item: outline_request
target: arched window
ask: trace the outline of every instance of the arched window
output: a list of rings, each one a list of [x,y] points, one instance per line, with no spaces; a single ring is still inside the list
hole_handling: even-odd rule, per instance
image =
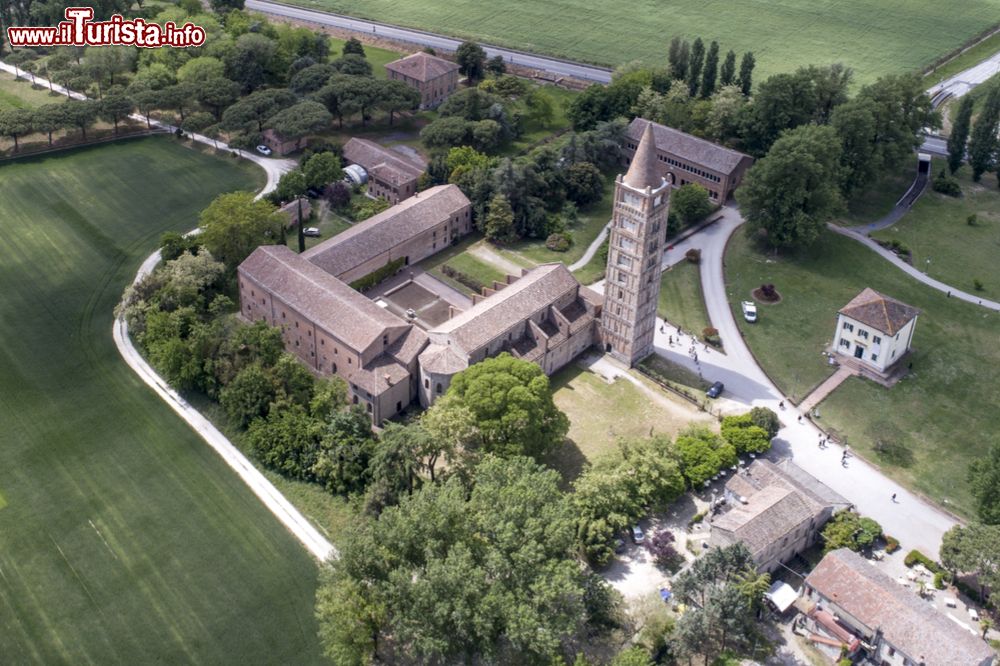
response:
[[[443,392],[443,388],[441,383],[437,383],[436,386],[436,392],[437,394],[441,394]]]

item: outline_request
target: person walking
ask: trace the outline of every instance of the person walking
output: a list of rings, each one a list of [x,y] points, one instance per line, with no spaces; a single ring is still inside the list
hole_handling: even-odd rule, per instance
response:
[[[802,416],[800,413],[797,418],[797,421],[800,425],[802,422]]]
[[[668,340],[669,346],[673,347],[673,338],[672,336],[668,336]]]
[[[785,409],[785,405],[783,401],[783,400],[779,402],[779,407],[782,411],[783,410]]]
[[[896,493],[892,493],[891,499],[893,503],[897,503],[897,495]]]

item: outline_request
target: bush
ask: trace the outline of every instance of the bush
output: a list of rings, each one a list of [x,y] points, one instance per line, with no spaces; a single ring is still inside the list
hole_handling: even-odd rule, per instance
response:
[[[973,282],[974,289],[977,291],[983,291],[984,288],[984,284],[978,279],[974,279]]]
[[[763,453],[771,448],[771,437],[767,430],[755,424],[749,413],[738,416],[727,416],[723,418],[721,426],[721,434],[726,441],[733,446],[738,454],[755,453]]]
[[[352,192],[351,187],[346,183],[342,181],[338,181],[327,185],[323,193],[333,209],[341,209],[350,203]]]
[[[766,300],[772,301],[777,299],[777,294],[774,284],[761,284],[760,290],[762,294]]]
[[[976,226],[978,222],[978,218],[976,214],[970,214],[966,219],[967,225],[972,226]]]
[[[693,527],[694,525],[702,522],[707,514],[707,511],[703,511],[695,514],[688,522],[688,528]]]
[[[704,340],[712,345],[717,346],[721,343],[718,330],[713,327],[706,327],[702,332]]]
[[[442,264],[441,269],[442,273],[458,282],[478,294],[482,293],[486,286],[478,280],[446,264]]]
[[[933,573],[943,572],[942,567],[919,551],[917,550],[911,550],[904,559],[904,563],[906,566],[911,568],[917,564],[921,564],[926,568]]]
[[[944,576],[943,572],[935,572],[933,579],[933,585],[935,589],[941,590],[945,589]]]
[[[956,179],[948,176],[943,168],[934,179],[932,185],[933,190],[947,196],[956,197],[960,197],[962,193],[960,185]]]
[[[350,287],[354,289],[362,292],[376,285],[386,278],[394,274],[404,266],[405,258],[401,257],[388,263],[382,267],[363,277],[355,281],[350,283]]]
[[[770,438],[775,437],[781,427],[781,423],[777,414],[771,409],[764,407],[753,407],[749,413],[749,416],[754,425],[761,427],[767,432]]]
[[[547,249],[556,252],[565,252],[571,247],[571,238],[569,234],[565,232],[560,233],[554,233],[548,236],[545,243]]]
[[[646,548],[653,557],[655,564],[662,569],[673,571],[681,564],[683,560],[681,555],[677,551],[674,546],[675,539],[672,533],[666,529],[658,532],[651,538],[646,541]]]
[[[898,540],[893,537],[888,535],[884,535],[885,543],[886,541],[885,551],[890,554],[896,552],[900,547]]]
[[[699,264],[701,256],[701,250],[696,248],[691,248],[685,253],[685,257],[688,262],[695,264]]]

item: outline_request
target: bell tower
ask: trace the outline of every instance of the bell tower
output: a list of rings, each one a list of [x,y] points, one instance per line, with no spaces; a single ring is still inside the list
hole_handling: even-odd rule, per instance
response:
[[[627,173],[616,180],[602,315],[602,339],[606,352],[631,366],[653,352],[657,305],[660,287],[662,254],[666,234],[670,187],[659,171],[651,122],[645,129]]]

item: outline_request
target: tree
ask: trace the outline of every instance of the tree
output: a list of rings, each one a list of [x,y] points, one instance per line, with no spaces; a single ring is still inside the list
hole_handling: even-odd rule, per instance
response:
[[[683,40],[676,36],[671,40],[668,52],[668,67],[670,76],[675,80],[686,80],[689,54],[689,46],[687,41]]]
[[[359,77],[371,77],[373,72],[371,65],[363,55],[351,54],[346,54],[332,62],[331,65],[335,71],[346,76]]]
[[[863,517],[852,511],[844,511],[837,514],[824,528],[821,534],[824,544],[824,553],[841,548],[847,548],[856,552],[870,549],[876,539],[880,537],[883,532],[881,526],[871,518]]]
[[[965,527],[957,525],[944,534],[940,551],[942,564],[956,574],[972,574],[976,576],[980,589],[980,597],[982,600],[984,587],[995,591],[1000,588],[1000,563],[997,559],[997,553],[1000,553],[1000,526],[972,523]]]
[[[683,557],[679,554],[674,546],[675,540],[673,534],[668,530],[664,529],[659,531],[653,536],[648,538],[645,544],[647,549],[653,557],[655,564],[662,569],[672,569],[683,561]]]
[[[736,55],[733,50],[729,50],[726,55],[725,59],[720,69],[719,78],[719,86],[724,87],[736,84]]]
[[[772,410],[768,408],[759,406],[751,409],[749,413],[750,420],[756,425],[764,429],[767,433],[769,438],[774,438],[782,426],[778,415]]]
[[[701,37],[695,39],[692,45],[688,62],[687,81],[689,96],[694,97],[697,95],[701,80],[701,76],[704,65],[705,53],[705,48]]]
[[[721,432],[724,439],[733,446],[738,455],[743,455],[749,453],[759,454],[765,452],[771,448],[771,438],[765,429],[755,424],[749,413],[739,416],[727,416],[723,418]]]
[[[718,70],[719,46],[716,41],[712,41],[705,61],[704,70],[702,76],[700,94],[703,99],[707,99],[715,93]]]
[[[579,206],[585,206],[600,200],[603,195],[604,187],[604,178],[598,168],[590,162],[578,162],[570,166],[567,170],[566,177],[567,197]]]
[[[220,403],[230,419],[240,427],[246,427],[255,419],[266,417],[277,394],[275,383],[267,370],[258,363],[254,363],[241,370],[220,393]]]
[[[375,442],[371,432],[371,419],[358,405],[346,410],[337,411],[328,419],[326,429],[320,444],[320,452],[312,469],[313,476],[331,493],[342,495],[363,491],[370,480],[369,465],[375,449]]]
[[[499,54],[489,59],[486,64],[486,70],[493,76],[497,78],[503,76],[506,72],[506,64],[502,55]]]
[[[675,440],[675,447],[680,464],[681,472],[691,488],[696,489],[702,487],[705,482],[717,474],[721,468],[733,466],[738,460],[735,449],[719,436],[704,428],[696,427],[688,427]]]
[[[581,569],[573,557],[573,523],[567,496],[559,490],[559,474],[522,457],[504,461],[490,456],[475,468],[475,483],[470,492],[457,477],[440,484],[428,484],[382,512],[378,519],[357,520],[341,543],[341,553],[323,575],[317,610],[324,649],[341,663],[370,663],[384,643],[391,640],[393,649],[423,663],[470,661],[509,662],[514,658],[534,663],[560,653],[562,643],[594,626],[591,614],[608,602],[608,588]]]
[[[234,102],[239,94],[239,85],[235,82],[222,77],[205,80],[196,85],[193,92],[197,100],[211,108],[216,119],[221,120],[224,109]]]
[[[66,125],[67,121],[62,104],[58,103],[53,103],[40,106],[34,113],[32,117],[32,127],[34,131],[45,133],[48,138],[48,143],[50,147],[53,141],[52,134]]]
[[[100,101],[98,108],[98,115],[106,120],[110,120],[113,124],[114,128],[114,133],[117,137],[119,123],[127,118],[134,108],[134,104],[131,99],[122,94],[110,94]]]
[[[747,104],[746,99],[736,85],[723,85],[712,98],[711,107],[708,113],[706,130],[710,136],[720,143],[724,143],[738,134],[739,123]]]
[[[224,60],[225,66],[225,77],[239,84],[243,93],[247,94],[252,92],[265,83],[276,54],[277,46],[274,41],[259,33],[247,33],[238,37],[235,44],[227,53]]]
[[[264,200],[254,200],[254,194],[247,192],[236,192],[218,196],[200,215],[201,241],[212,255],[224,263],[229,271],[233,271],[259,245],[276,243],[281,237],[284,217],[276,211],[274,205]]]
[[[364,57],[366,56],[363,45],[359,40],[354,37],[351,37],[345,42],[341,52],[344,56],[352,54]]]
[[[222,116],[221,126],[225,129],[232,130],[244,130],[252,128],[258,133],[263,132],[272,118],[281,111],[296,104],[297,99],[293,93],[286,89],[268,89],[255,92],[245,97],[226,109]]]
[[[216,14],[223,15],[227,14],[233,10],[242,11],[245,5],[245,0],[210,0],[210,4],[212,9]]]
[[[94,100],[74,100],[70,99],[63,105],[63,109],[68,125],[72,125],[80,129],[83,140],[86,141],[86,129],[94,123],[97,116],[98,106],[98,102]]]
[[[459,67],[459,72],[467,78],[467,83],[470,85],[483,78],[486,58],[486,53],[476,42],[466,41],[461,44],[456,50],[455,55],[455,59]]]
[[[340,160],[334,153],[327,152],[313,154],[304,164],[302,168],[308,188],[323,189],[327,184],[343,179],[343,173]]]
[[[430,445],[429,436],[419,423],[404,426],[397,423],[388,423],[385,428],[373,453],[370,466],[373,487],[378,487],[382,493],[377,513],[386,506],[396,504],[401,496],[412,494],[420,482],[419,471],[422,466],[421,455]]]
[[[883,166],[875,154],[876,146],[872,138],[876,135],[876,124],[874,102],[859,97],[836,108],[832,114],[831,123],[840,138],[842,147],[841,165],[842,181],[841,188],[844,196],[848,197],[871,184],[881,171]]]
[[[185,120],[181,125],[182,130],[189,133],[199,133],[204,131],[210,126],[214,124],[215,120],[211,113],[203,111],[193,113],[189,114]]]
[[[972,96],[966,95],[962,99],[954,120],[947,144],[949,156],[948,161],[950,171],[953,175],[960,167],[965,160],[966,146],[970,131],[971,119],[974,103]]]
[[[223,62],[217,58],[208,56],[202,56],[190,59],[179,68],[176,73],[176,79],[180,82],[186,82],[196,84],[209,80],[223,77],[225,69]]]
[[[418,108],[421,100],[420,92],[401,81],[395,80],[382,81],[379,93],[378,106],[383,110],[388,112],[390,125],[393,124],[395,112],[405,110],[414,110]]]
[[[561,444],[568,429],[568,419],[553,403],[548,378],[538,365],[517,359],[505,352],[496,357],[486,359],[455,375],[452,380],[448,394],[454,397],[453,407],[458,406],[468,409],[474,417],[481,451],[505,456],[526,455],[539,458],[552,448]]]
[[[324,63],[319,63],[308,66],[298,71],[290,77],[289,88],[297,94],[303,95],[317,91],[326,85],[331,76],[337,72],[331,65]]]
[[[492,242],[503,244],[516,239],[516,232],[514,228],[514,222],[513,213],[509,202],[503,194],[498,193],[491,199],[487,214],[483,224],[483,232],[486,238]]]
[[[993,86],[990,90],[983,107],[973,127],[968,145],[969,163],[972,169],[973,180],[979,182],[982,174],[995,168],[998,142],[997,133],[1000,126],[1000,86]]]
[[[339,180],[328,185],[324,191],[324,195],[327,200],[333,209],[341,209],[349,204],[352,196],[352,191],[350,187],[347,183]]]
[[[332,116],[321,103],[313,101],[302,101],[275,114],[265,122],[278,134],[285,139],[298,139],[312,133],[320,132],[331,124]]]
[[[309,414],[302,406],[296,405],[287,408],[270,410],[266,418],[256,418],[250,423],[246,436],[246,440],[254,456],[266,466],[290,478],[308,480],[312,478],[312,468],[315,464],[319,451],[319,443],[323,428],[322,421]]]
[[[305,240],[302,207],[302,197],[306,194],[308,187],[306,177],[300,169],[295,169],[282,175],[277,185],[275,192],[281,201],[291,201],[297,199],[298,205],[297,229],[298,243],[298,249],[300,253],[305,251]]]
[[[747,52],[742,56],[739,75],[737,82],[744,96],[749,96],[752,88],[752,75],[755,64],[755,59],[752,52]]]
[[[159,106],[166,108],[177,110],[182,122],[184,121],[186,111],[192,107],[195,100],[195,88],[193,83],[179,82],[160,91],[158,97]]]
[[[840,142],[832,127],[804,126],[785,133],[773,146],[766,157],[758,161],[747,173],[743,183],[736,193],[747,221],[748,233],[756,234],[774,248],[807,246],[817,239],[827,220],[842,207],[839,180]]]
[[[598,84],[594,84],[587,88],[573,99],[567,110],[567,115],[575,131],[593,130],[599,121],[606,120],[609,116],[609,104],[608,95],[605,87]]]
[[[14,152],[18,152],[18,138],[30,133],[32,130],[33,118],[34,114],[30,109],[24,108],[11,108],[0,112],[0,135],[8,136],[12,138],[14,143]]]
[[[969,466],[968,479],[971,493],[976,501],[977,515],[982,522],[989,525],[1000,525],[1000,443],[994,442],[991,446],[986,456],[975,460]]]
[[[708,192],[705,188],[698,184],[690,183],[677,188],[671,195],[671,209],[679,218],[685,227],[705,218],[712,211],[712,205],[709,199]]]

